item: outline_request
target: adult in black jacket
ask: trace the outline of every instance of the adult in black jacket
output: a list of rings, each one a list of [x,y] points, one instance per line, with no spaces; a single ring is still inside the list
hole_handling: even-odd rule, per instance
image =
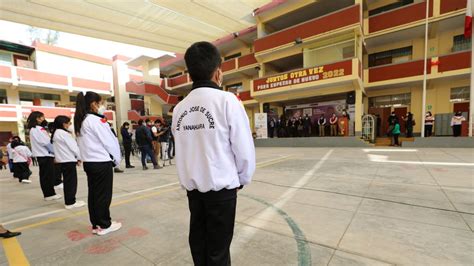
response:
[[[132,133],[128,132],[130,125],[128,122],[124,122],[121,128],[122,144],[123,142],[124,152],[125,154],[126,168],[134,168],[134,167],[130,162],[130,156],[132,148]]]
[[[152,134],[151,130],[147,127],[145,122],[141,119],[138,122],[139,126],[136,130],[136,140],[137,144],[141,151],[141,160],[143,168],[143,170],[147,170],[148,168],[146,165],[146,159],[147,155],[150,157],[154,166],[154,169],[159,169],[162,167],[159,167],[157,163],[151,147],[152,147]]]

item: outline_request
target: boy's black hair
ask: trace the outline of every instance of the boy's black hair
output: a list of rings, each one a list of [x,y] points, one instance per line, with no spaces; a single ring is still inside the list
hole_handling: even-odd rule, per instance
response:
[[[221,66],[222,60],[218,50],[214,45],[208,42],[196,42],[187,49],[184,57],[186,64],[188,72],[193,82],[200,81],[206,81],[211,80],[214,72]]]

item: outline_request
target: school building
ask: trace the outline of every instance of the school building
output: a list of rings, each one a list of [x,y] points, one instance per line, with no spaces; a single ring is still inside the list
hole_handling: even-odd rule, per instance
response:
[[[423,78],[424,66],[427,66],[427,87],[426,110],[436,115],[449,114],[458,111],[468,112],[470,96],[471,39],[463,38],[466,0],[429,0],[428,59],[424,63],[426,0],[318,0],[276,1],[254,10],[255,25],[222,37],[213,42],[223,55],[224,89],[236,93],[245,106],[250,122],[253,128],[255,114],[265,112],[277,116],[296,116],[309,114],[314,122],[322,114],[335,113],[339,115],[346,109],[350,115],[352,135],[360,135],[362,127],[362,114],[380,114],[383,129],[392,110],[400,115],[412,112],[416,121],[414,132],[419,135],[421,131]],[[75,97],[79,91],[93,90],[106,97],[110,111],[108,115],[116,124],[146,117],[169,117],[179,97],[190,93],[192,81],[187,73],[183,55],[154,58],[144,55],[133,59],[118,55],[112,58],[102,58],[36,42],[31,46],[0,42],[0,110],[0,132],[12,132],[22,134],[24,117],[33,110],[43,111],[49,119],[60,113],[72,115]],[[435,127],[449,122],[437,119]]]

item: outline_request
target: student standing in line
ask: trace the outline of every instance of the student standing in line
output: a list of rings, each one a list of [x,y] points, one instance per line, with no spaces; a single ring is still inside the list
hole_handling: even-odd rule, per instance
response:
[[[153,154],[155,155],[155,159],[158,165],[159,165],[160,153],[161,149],[160,142],[160,138],[161,134],[160,130],[162,126],[162,122],[158,119],[157,118],[154,122],[154,124],[151,128],[152,136],[152,140]]]
[[[31,158],[32,154],[28,147],[18,137],[12,141],[11,149],[12,147],[12,155],[14,167],[14,177],[18,178],[20,183],[26,184],[30,184],[32,182],[29,179],[32,173],[29,168],[29,164],[31,163]]]
[[[132,151],[132,133],[129,132],[129,128],[130,124],[128,122],[124,122],[121,128],[122,141],[124,149],[125,160],[126,164],[126,168],[135,168],[130,162],[130,155]]]
[[[69,117],[60,115],[55,118],[54,123],[54,128],[51,139],[55,152],[55,156],[56,164],[59,165],[59,170],[63,177],[65,208],[68,209],[79,208],[85,206],[85,201],[76,201],[77,183],[77,171],[76,166],[80,164],[80,158],[78,146],[72,135],[73,130],[71,120]]]
[[[140,149],[141,153],[141,159],[143,170],[148,170],[148,168],[146,164],[146,156],[150,156],[155,170],[156,169],[160,169],[163,167],[160,167],[157,163],[156,159],[152,150],[152,135],[151,130],[147,127],[147,123],[141,119],[138,122],[140,126],[137,128],[136,133],[136,140],[137,144]]]
[[[104,235],[119,230],[123,224],[111,220],[110,213],[110,206],[112,198],[113,180],[114,167],[119,165],[121,160],[121,152],[118,140],[111,130],[106,118],[103,115],[105,109],[102,98],[99,94],[92,92],[88,92],[84,95],[82,92],[77,95],[76,108],[74,119],[74,126],[84,170],[86,172],[88,183],[88,205],[90,220],[92,227],[92,233],[99,235]]]
[[[318,121],[319,131],[319,135],[320,137],[324,137],[325,136],[325,132],[326,118],[325,119],[324,115],[323,113],[320,117],[320,119]]]
[[[54,177],[55,175],[54,184],[54,188],[57,189],[63,189],[63,184],[62,180],[61,169],[60,165],[56,163],[56,159],[55,161],[54,166]],[[54,126],[54,122],[50,122],[47,126],[48,131],[51,135],[53,133],[55,129]]]
[[[255,169],[255,150],[248,118],[243,106],[232,93],[223,91],[221,87],[223,78],[220,53],[215,46],[207,42],[194,43],[186,52],[185,57],[186,66],[193,81],[192,90],[187,97],[176,106],[173,112],[172,128],[176,143],[176,160],[179,179],[181,184],[187,191],[190,214],[190,222],[189,243],[194,265],[230,265],[231,261],[229,249],[233,236],[238,189],[250,183]]]
[[[159,140],[161,149],[161,153],[163,162],[163,168],[165,165],[167,160],[168,162],[169,160],[169,165],[173,164],[171,162],[170,156],[168,152],[168,148],[170,136],[170,129],[166,124],[162,124],[161,129],[160,127]]]
[[[338,132],[337,127],[338,118],[335,113],[333,113],[331,118],[330,119],[330,130],[331,136],[338,136]]]
[[[425,137],[430,137],[432,136],[432,132],[435,119],[431,112],[432,111],[428,111],[425,116]]]
[[[38,111],[34,111],[29,116],[27,120],[27,127],[30,131],[30,139],[32,150],[32,155],[37,158],[39,166],[40,183],[44,198],[46,201],[62,199],[62,195],[56,194],[54,186],[55,179],[54,166],[54,157],[53,148],[50,142],[50,137],[46,129],[47,123],[43,113]]]
[[[465,118],[460,111],[459,111],[455,113],[451,120],[451,125],[454,137],[457,137],[461,136],[462,122],[467,120]]]
[[[9,139],[9,142],[6,147],[7,151],[8,161],[10,171],[13,175],[14,172],[13,157],[13,151],[11,146],[13,141],[16,139],[20,139],[19,138],[18,136],[14,136]]]

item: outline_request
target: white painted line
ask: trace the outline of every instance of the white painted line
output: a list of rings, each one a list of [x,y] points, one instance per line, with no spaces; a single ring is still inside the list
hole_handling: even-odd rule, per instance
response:
[[[269,221],[272,221],[272,216],[276,214],[275,209],[268,207],[265,210],[245,223],[249,223],[253,226],[247,226],[242,229],[239,233],[238,237],[243,239],[238,242],[234,241],[233,248],[235,254],[239,254],[243,247],[236,243],[242,243],[244,245],[250,241],[259,228],[264,228]],[[289,188],[278,198],[277,202],[273,204],[275,208],[280,208],[288,202],[295,194],[298,190],[308,183],[310,179],[314,176],[315,172],[322,166],[332,153],[335,149],[331,149],[316,163],[312,169],[307,172],[296,182]]]
[[[26,217],[13,220],[4,222],[0,222],[0,224],[5,225],[21,222],[29,220],[54,214],[61,212],[68,211],[64,208],[63,208],[56,210],[37,214]],[[180,184],[178,182],[174,182],[172,183],[171,183],[159,186],[153,187],[146,189],[130,192],[118,195],[118,196],[113,197],[113,199],[121,198],[132,195],[141,193],[171,186],[178,184]]]
[[[367,153],[370,152],[416,152],[419,150],[415,149],[363,149],[363,151]]]
[[[434,162],[414,161],[404,161],[392,160],[388,160],[388,156],[368,154],[368,157],[370,161],[374,162],[387,163],[402,164],[423,165],[430,165],[451,166],[474,166],[474,163],[465,163],[445,162]]]

